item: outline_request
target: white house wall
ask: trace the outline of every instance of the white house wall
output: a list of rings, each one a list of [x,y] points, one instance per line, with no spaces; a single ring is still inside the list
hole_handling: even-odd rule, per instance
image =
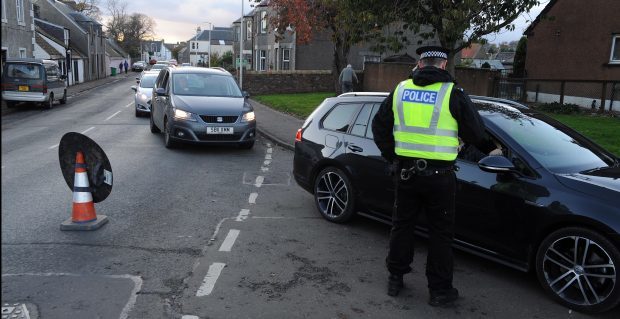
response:
[[[37,44],[35,42],[34,49],[34,58],[41,59],[50,59],[51,56],[42,48]]]

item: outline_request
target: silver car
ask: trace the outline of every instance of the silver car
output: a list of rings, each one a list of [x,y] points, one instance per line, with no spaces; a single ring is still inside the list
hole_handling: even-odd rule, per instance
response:
[[[130,87],[136,92],[134,101],[135,103],[135,116],[138,117],[150,113],[151,109],[151,104],[152,90],[156,79],[159,73],[158,71],[152,72],[148,71],[144,72],[140,78],[135,78],[139,81],[137,86]]]

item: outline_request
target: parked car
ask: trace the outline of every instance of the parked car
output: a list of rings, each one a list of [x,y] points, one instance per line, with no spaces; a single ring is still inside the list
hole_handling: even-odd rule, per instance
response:
[[[181,66],[185,67],[186,66],[191,66],[191,63],[190,63],[184,62],[186,63],[182,63]]]
[[[171,148],[179,142],[202,144],[235,144],[242,148],[252,148],[255,142],[256,122],[253,108],[247,101],[248,94],[241,91],[234,79],[229,73],[214,69],[191,67],[175,68],[167,67],[160,72],[153,89],[153,94],[150,121],[150,128],[152,133],[164,132],[165,147]]]
[[[146,67],[146,63],[142,61],[137,61],[132,64],[132,71],[139,72],[143,71]]]
[[[487,156],[470,145],[464,145],[458,156],[455,243],[456,247],[523,271],[535,270],[542,287],[553,299],[574,310],[593,313],[609,310],[620,303],[620,172],[620,159],[575,131],[544,115],[512,101],[481,97],[472,97],[491,137],[504,147],[504,156]],[[371,127],[372,120],[386,94],[368,94],[347,93],[335,98],[328,98],[309,116],[296,136],[293,173],[297,184],[314,195],[317,210],[326,219],[333,222],[346,222],[357,213],[390,224],[394,187],[388,172],[388,164],[382,157],[374,142]],[[427,234],[423,217],[419,222],[418,232]]]
[[[166,63],[159,63],[159,62],[157,63],[152,65],[150,69],[151,70],[160,70],[168,66],[168,64]]]
[[[32,102],[39,103],[48,109],[52,108],[55,100],[57,99],[61,105],[67,103],[67,86],[65,81],[66,76],[60,73],[58,65],[56,61],[30,58],[9,58],[4,64],[2,76],[2,99],[6,101],[7,107],[11,108],[16,106],[19,102]]]
[[[171,59],[167,62],[169,62],[169,64],[176,66],[177,66],[178,63],[176,59]]]
[[[136,78],[138,85],[130,87],[136,92],[134,97],[135,115],[137,118],[145,114],[150,113],[151,109],[151,102],[152,92],[154,85],[156,79],[159,74],[159,71],[145,71],[141,76]]]

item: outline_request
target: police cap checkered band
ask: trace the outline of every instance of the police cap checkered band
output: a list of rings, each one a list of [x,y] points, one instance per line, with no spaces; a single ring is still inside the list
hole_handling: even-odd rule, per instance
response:
[[[439,46],[426,46],[422,47],[419,47],[416,51],[416,53],[420,55],[420,59],[429,58],[435,58],[448,59],[448,56],[449,50]]]

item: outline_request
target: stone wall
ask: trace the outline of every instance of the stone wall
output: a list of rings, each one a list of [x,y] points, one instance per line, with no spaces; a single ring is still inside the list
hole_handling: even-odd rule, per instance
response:
[[[331,71],[273,71],[269,72],[243,72],[243,89],[252,95],[263,94],[294,93],[319,92],[334,92],[334,85]]]

